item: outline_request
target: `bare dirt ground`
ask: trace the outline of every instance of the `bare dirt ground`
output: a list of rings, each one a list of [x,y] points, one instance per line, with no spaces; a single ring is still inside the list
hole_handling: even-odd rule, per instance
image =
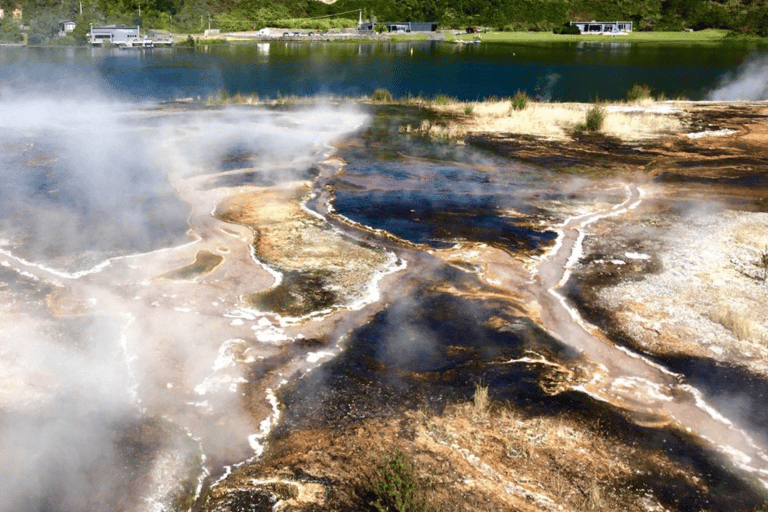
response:
[[[496,130],[461,132],[462,141],[502,154],[558,170],[565,182],[584,174],[597,181],[635,183],[643,199],[636,209],[585,226],[583,249],[565,286],[568,298],[604,336],[680,373],[711,395],[715,405],[759,427],[768,420],[761,411],[768,373],[768,313],[765,254],[768,249],[768,107],[765,103],[697,104],[677,104],[662,136],[637,138],[594,134],[571,134],[565,137],[541,137]],[[652,428],[610,411],[583,411],[563,405],[565,413],[553,417],[536,409],[484,401],[476,395],[474,402],[457,403],[438,410],[412,411],[399,418],[364,420],[346,428],[295,430],[273,437],[262,460],[237,469],[223,484],[209,491],[204,510],[246,510],[240,506],[261,495],[260,510],[372,510],[364,491],[366,480],[387,456],[402,450],[412,462],[435,510],[647,510],[760,511],[760,491],[726,469],[721,459],[706,451],[690,451],[698,442],[679,427]],[[532,262],[485,246],[446,250],[436,255],[451,264],[477,267],[480,277],[505,297],[514,299],[526,316],[541,321],[541,304],[530,292]],[[571,377],[555,377],[552,393],[570,404]],[[751,398],[734,401],[737,391],[746,389]],[[550,361],[532,359],[527,365],[549,365]],[[673,455],[684,451],[686,462]],[[553,367],[553,374],[569,372]]]

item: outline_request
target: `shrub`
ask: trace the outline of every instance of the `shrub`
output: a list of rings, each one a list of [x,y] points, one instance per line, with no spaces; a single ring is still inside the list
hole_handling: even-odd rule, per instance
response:
[[[603,108],[598,105],[595,105],[587,111],[585,124],[584,127],[588,132],[597,132],[601,130],[604,122],[605,116],[605,112]]]
[[[9,17],[0,20],[0,41],[4,42],[15,43],[23,41],[22,33],[17,22]]]
[[[631,102],[638,101],[646,99],[651,98],[651,89],[648,85],[640,84],[635,84],[626,92],[626,101]]]
[[[184,40],[176,44],[177,47],[185,47],[194,48],[196,44],[196,42],[192,35],[188,35],[188,37]]]
[[[51,13],[46,13],[34,18],[30,23],[30,28],[28,34],[28,43],[33,45],[45,43],[47,41],[56,37],[59,29],[57,17]]]
[[[467,115],[472,115],[474,111],[474,104],[470,103],[468,103],[464,105],[464,113]]]
[[[525,92],[518,90],[512,98],[511,101],[511,108],[517,111],[523,111],[527,106],[529,98]]]
[[[580,35],[581,33],[577,25],[565,25],[563,26],[554,28],[552,32],[555,34],[564,35]]]
[[[380,88],[376,89],[371,97],[372,101],[377,102],[391,102],[393,98],[391,93],[386,89]]]
[[[361,497],[366,503],[368,510],[380,512],[427,512],[433,510],[427,503],[424,484],[418,480],[412,464],[402,452],[399,450],[377,462],[374,472],[366,477],[360,490]]]

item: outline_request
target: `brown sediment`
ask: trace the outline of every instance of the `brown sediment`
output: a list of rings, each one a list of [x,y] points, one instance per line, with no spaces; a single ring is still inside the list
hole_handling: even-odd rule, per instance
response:
[[[739,511],[739,503],[717,495],[719,484],[715,475],[701,477],[670,456],[662,439],[656,443],[638,444],[631,439],[637,432],[626,431],[624,436],[606,433],[605,421],[611,421],[601,415],[563,412],[553,417],[491,401],[486,408],[472,402],[452,405],[439,413],[426,408],[406,413],[402,418],[366,420],[346,430],[327,429],[295,430],[276,440],[262,461],[236,470],[228,480],[228,485],[208,497],[205,509],[216,510],[234,494],[266,492],[275,496],[278,510],[367,510],[366,477],[375,473],[382,460],[399,451],[414,464],[417,479],[425,483],[427,500],[438,510],[459,511],[543,511],[624,510],[628,511],[671,510],[709,501],[714,511],[728,502]],[[290,493],[273,491],[276,484],[292,488]]]
[[[384,251],[355,243],[330,226],[326,221],[309,213],[301,207],[300,200],[310,192],[307,184],[300,184],[293,187],[262,189],[228,197],[218,205],[215,215],[223,220],[248,226],[254,232],[253,245],[256,256],[264,263],[284,273],[282,282],[274,289],[245,294],[242,300],[254,306],[293,316],[300,316],[326,308],[350,303],[362,298],[375,273],[383,271],[388,259]]]
[[[63,286],[59,286],[54,288],[45,298],[45,304],[49,311],[55,316],[77,316],[87,314],[89,307],[87,298],[81,297],[73,296],[71,288]]]
[[[465,142],[494,151],[500,154],[556,169],[568,170],[589,176],[616,176],[651,179],[667,183],[686,183],[695,188],[699,185],[730,185],[729,192],[736,194],[746,193],[760,198],[761,191],[755,191],[749,182],[749,176],[762,176],[768,163],[768,151],[764,142],[768,136],[768,105],[764,102],[739,103],[677,103],[675,112],[667,114],[681,119],[680,131],[649,139],[629,140],[602,133],[574,133],[568,138],[550,139],[528,134],[516,134],[497,131],[478,132],[469,135]]]
[[[639,208],[581,227],[588,236],[566,291],[598,329],[592,331],[607,347],[616,340],[654,358],[708,359],[768,376],[760,340],[739,340],[732,319],[722,315],[708,320],[708,329],[725,339],[703,349],[698,340],[705,318],[716,309],[744,302],[758,334],[768,313],[759,298],[759,242],[768,238],[768,222],[752,212],[768,210],[768,184],[764,183],[768,160],[768,105],[758,104],[682,104],[677,115],[693,138],[681,132],[654,139],[628,142],[598,134],[556,140],[504,133],[478,133],[465,137],[465,141],[508,156],[562,170],[564,177],[585,174],[606,188],[617,178],[641,184],[646,197]],[[490,412],[474,411],[471,404],[453,404],[441,412],[411,412],[400,418],[366,420],[342,429],[293,430],[275,439],[263,460],[236,473],[227,485],[228,490],[260,488],[249,477],[271,478],[300,489],[309,482],[326,489],[312,501],[299,503],[289,496],[281,504],[285,510],[311,510],[315,507],[344,509],[362,505],[356,484],[384,455],[400,448],[408,453],[423,476],[432,475],[436,482],[431,496],[447,510],[684,510],[701,508],[749,510],[759,494],[737,477],[715,476],[707,463],[684,464],[664,442],[682,436],[695,446],[698,442],[663,411],[634,402],[629,395],[624,405],[635,430],[623,438],[618,427],[593,416],[539,414],[499,407]],[[481,244],[466,243],[457,249],[434,251],[432,255],[461,270],[477,274],[488,286],[471,289],[444,284],[434,289],[455,295],[504,299],[515,314],[545,325],[552,308],[533,286],[538,261]],[[575,385],[585,385],[585,367],[575,376],[572,368],[542,360],[552,370],[539,372],[539,385],[552,395],[566,396]],[[729,209],[728,222],[714,225],[681,214],[678,203],[692,200],[714,200]],[[721,267],[708,267],[679,247],[687,241],[708,236],[721,242],[711,246]],[[675,314],[701,317],[693,324],[675,323]],[[721,478],[742,487],[739,495],[722,487]],[[488,326],[505,329],[505,319],[491,316]],[[472,353],[467,347],[450,346],[445,349],[453,354]],[[663,286],[664,276],[677,276],[673,286]],[[665,441],[648,444],[648,439],[662,433]],[[710,457],[705,447],[698,457]],[[665,384],[676,385],[672,376]]]
[[[196,278],[213,272],[223,261],[224,257],[206,250],[201,250],[196,253],[194,262],[187,266],[165,273],[159,277],[172,280],[187,280]]]

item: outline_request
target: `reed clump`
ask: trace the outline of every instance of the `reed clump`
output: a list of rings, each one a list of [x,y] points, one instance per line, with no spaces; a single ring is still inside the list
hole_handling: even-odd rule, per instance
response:
[[[626,93],[626,102],[639,102],[645,100],[652,100],[652,91],[650,86],[643,84],[639,84],[635,83]]]
[[[439,123],[431,123],[428,131],[418,126],[403,126],[400,133],[414,133],[452,140],[460,140],[472,134],[493,133],[528,135],[550,140],[568,140],[576,133],[599,132],[623,141],[639,141],[657,138],[684,130],[681,116],[677,114],[679,108],[673,104],[657,105],[629,106],[625,104],[593,104],[536,102],[528,98],[524,109],[516,109],[512,98],[489,98],[483,101],[463,102],[453,99],[448,103],[419,95],[403,98],[402,104],[431,110],[441,116]]]
[[[393,100],[392,94],[387,89],[383,88],[379,88],[374,91],[371,97],[371,101],[378,103],[387,103]]]
[[[605,109],[599,105],[594,105],[586,111],[585,121],[576,125],[575,130],[576,133],[581,133],[585,132],[594,133],[601,131],[605,122],[606,114]]]
[[[516,111],[520,111],[525,110],[528,104],[529,100],[529,96],[525,92],[518,90],[512,98],[511,101],[511,109]]]
[[[259,96],[257,92],[253,92],[249,94],[245,94],[238,92],[234,94],[231,94],[223,87],[208,95],[205,100],[205,105],[210,106],[239,105],[250,105],[259,103]]]
[[[488,415],[490,407],[490,401],[488,391],[488,386],[478,382],[475,386],[472,405],[474,416],[483,418]]]
[[[601,107],[599,105],[595,105],[587,111],[585,125],[587,131],[592,132],[596,132],[601,130],[603,126],[605,119],[605,110]]]

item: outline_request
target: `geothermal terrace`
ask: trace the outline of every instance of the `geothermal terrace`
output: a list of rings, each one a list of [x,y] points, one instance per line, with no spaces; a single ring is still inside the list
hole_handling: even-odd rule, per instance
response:
[[[32,118],[5,119],[1,131],[5,165],[24,177],[9,183],[20,199],[5,202],[0,244],[2,462],[19,470],[0,489],[14,508],[47,508],[57,496],[67,509],[162,510],[356,510],[369,502],[365,481],[389,454],[402,452],[412,461],[432,503],[446,510],[755,510],[768,496],[768,460],[763,397],[768,385],[768,303],[766,295],[768,108],[764,103],[662,103],[608,108],[605,133],[572,133],[572,115],[586,106],[535,105],[512,123],[509,105],[477,104],[471,117],[462,106],[439,107],[428,124],[414,105],[323,104],[196,109],[181,103],[143,110],[110,103],[104,125],[89,136],[103,147],[94,152],[86,137],[42,130]],[[74,123],[88,124],[81,105],[71,105]],[[537,126],[536,110],[551,121]]]

